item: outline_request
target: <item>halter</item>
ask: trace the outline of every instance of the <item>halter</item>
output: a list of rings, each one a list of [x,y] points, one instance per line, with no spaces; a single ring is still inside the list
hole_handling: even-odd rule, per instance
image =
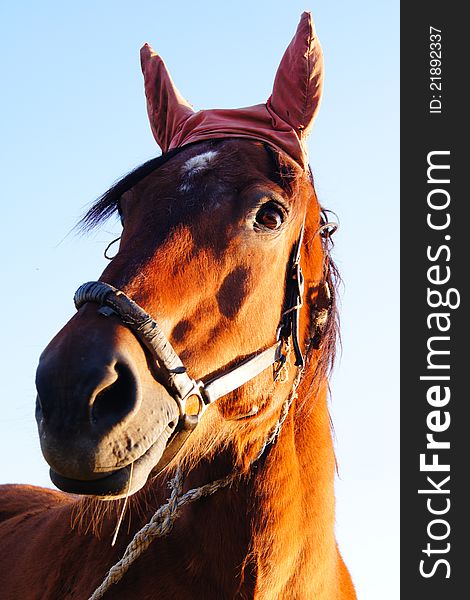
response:
[[[122,291],[109,284],[100,281],[88,282],[79,287],[73,299],[77,310],[86,303],[91,302],[99,305],[98,313],[106,317],[113,315],[118,316],[123,324],[131,330],[134,335],[150,353],[165,387],[179,408],[179,419],[176,429],[154,471],[160,471],[171,461],[194,429],[208,406],[251,380],[268,368],[274,365],[275,381],[287,358],[284,349],[288,348],[291,339],[295,358],[295,364],[299,369],[303,368],[305,361],[299,342],[299,321],[304,285],[304,281],[300,262],[304,228],[302,224],[299,236],[292,250],[287,270],[286,285],[286,302],[276,337],[277,342],[268,348],[259,351],[253,356],[244,360],[236,366],[224,369],[221,374],[207,381],[195,380],[189,375],[185,366],[158,324],[147,312]],[[258,411],[258,407],[253,407],[252,411],[238,418],[254,416]],[[326,224],[321,226],[317,232],[321,234],[325,228]]]
[[[303,366],[304,362],[298,339],[298,328],[299,312],[302,304],[303,278],[300,263],[300,251],[304,229],[302,225],[301,235],[293,248],[291,262],[287,277],[287,287],[289,303],[283,315],[277,335],[277,342],[270,347],[257,353],[234,367],[225,369],[222,373],[206,382],[191,378],[185,366],[158,324],[144,309],[122,291],[109,284],[99,281],[85,283],[75,292],[74,301],[77,310],[86,303],[91,302],[101,305],[97,312],[106,317],[117,315],[122,322],[149,351],[156,363],[157,369],[163,380],[165,387],[178,406],[180,415],[178,425],[159,462],[156,466],[156,470],[162,470],[176,454],[194,428],[209,405],[245,384],[271,366],[277,365],[276,372],[278,372],[287,359],[282,350],[291,336],[296,359],[296,366]],[[252,416],[259,411],[255,406],[250,413],[242,416]]]

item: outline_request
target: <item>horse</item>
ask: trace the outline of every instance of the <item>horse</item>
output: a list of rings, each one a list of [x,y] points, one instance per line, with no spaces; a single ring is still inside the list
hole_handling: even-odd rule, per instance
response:
[[[356,597],[352,581],[334,537],[334,479],[336,466],[328,407],[328,381],[338,333],[336,286],[338,277],[331,255],[333,224],[317,198],[302,136],[318,111],[322,68],[321,54],[309,12],[303,14],[297,32],[281,62],[270,101],[251,110],[194,112],[174,86],[160,57],[147,46],[141,51],[150,123],[163,152],[116,182],[90,209],[81,223],[91,229],[117,213],[124,225],[118,251],[98,280],[80,286],[75,296],[77,312],[42,352],[37,372],[36,414],[42,451],[51,469],[51,479],[61,491],[22,485],[1,486],[0,588],[3,599],[156,599],[282,599],[351,600]],[[299,75],[302,89],[283,105],[285,79]],[[303,115],[296,128],[285,118]],[[286,117],[274,127],[272,116]]]

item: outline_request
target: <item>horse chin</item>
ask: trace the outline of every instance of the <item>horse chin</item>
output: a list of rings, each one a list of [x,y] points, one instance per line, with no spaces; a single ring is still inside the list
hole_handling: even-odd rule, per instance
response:
[[[161,460],[168,442],[175,430],[174,426],[167,425],[157,439],[143,455],[125,467],[119,469],[103,477],[87,480],[82,480],[65,477],[50,468],[50,477],[55,486],[65,492],[74,494],[94,496],[102,500],[114,500],[134,494],[145,485],[150,474],[154,470],[156,465],[161,465]],[[160,470],[166,465],[162,465]]]

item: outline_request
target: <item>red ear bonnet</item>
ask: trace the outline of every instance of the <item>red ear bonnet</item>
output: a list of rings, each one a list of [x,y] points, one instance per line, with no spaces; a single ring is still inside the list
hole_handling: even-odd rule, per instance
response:
[[[266,103],[239,109],[212,109],[195,112],[175,86],[162,59],[146,43],[141,51],[141,60],[144,77],[148,112],[153,134],[163,152],[197,141],[217,138],[242,137],[264,141],[287,154],[304,169],[308,169],[308,153],[306,141],[320,104],[323,84],[323,61],[321,47],[315,33],[311,13],[304,12],[293,38],[283,56],[276,75],[271,96]]]

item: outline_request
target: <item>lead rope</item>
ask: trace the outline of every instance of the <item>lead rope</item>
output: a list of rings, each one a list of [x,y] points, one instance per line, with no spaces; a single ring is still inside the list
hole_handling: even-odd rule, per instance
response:
[[[109,589],[113,585],[122,579],[124,575],[135,561],[148,547],[154,539],[165,536],[170,533],[182,507],[204,497],[210,496],[221,489],[229,486],[240,476],[236,470],[225,477],[197,488],[191,489],[183,493],[184,472],[177,466],[174,478],[170,480],[169,485],[171,492],[169,499],[155,512],[150,521],[136,533],[126,549],[122,557],[109,571],[102,583],[93,593],[88,600],[99,600]],[[252,464],[256,463],[261,457],[269,445],[275,442],[287,417],[291,404],[297,396],[297,390],[303,371],[298,369],[291,392],[283,404],[279,419]]]
[[[171,494],[166,503],[159,508],[148,523],[140,530],[136,534],[127,547],[123,556],[110,570],[102,583],[91,596],[89,600],[97,600],[103,597],[107,590],[121,579],[133,563],[147,548],[155,538],[162,537],[168,534],[171,530],[182,506],[189,504],[203,497],[211,495],[220,489],[229,486],[239,474],[234,472],[225,477],[197,488],[191,489],[183,494],[182,490],[184,477],[182,470],[178,467],[174,477],[169,483]]]

